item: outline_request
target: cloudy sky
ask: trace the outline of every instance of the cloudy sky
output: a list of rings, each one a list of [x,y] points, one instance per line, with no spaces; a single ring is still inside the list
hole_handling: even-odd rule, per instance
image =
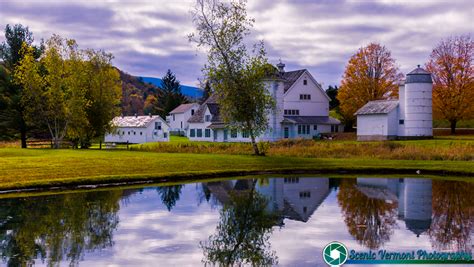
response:
[[[286,65],[287,71],[306,67],[324,87],[331,84],[339,84],[347,61],[358,48],[374,41],[382,44],[392,51],[392,55],[403,72],[409,71],[418,64],[425,64],[433,47],[440,39],[459,34],[472,34],[474,30],[474,3],[470,0],[442,0],[438,1],[416,0],[300,0],[296,1],[252,0],[248,3],[249,15],[256,19],[255,27],[251,38],[265,41],[270,61],[276,64],[280,58]],[[187,36],[193,29],[190,12],[195,0],[48,0],[0,0],[0,27],[4,28],[6,24],[20,23],[29,27],[37,40],[49,38],[53,33],[69,38],[76,39],[82,48],[102,49],[114,53],[116,66],[133,75],[161,77],[169,67],[184,84],[196,85],[206,58],[204,51],[197,50],[195,46],[187,41]],[[2,33],[0,42],[5,41]]]

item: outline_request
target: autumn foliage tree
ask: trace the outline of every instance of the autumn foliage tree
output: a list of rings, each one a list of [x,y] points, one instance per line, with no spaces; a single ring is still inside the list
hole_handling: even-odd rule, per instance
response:
[[[433,110],[435,118],[445,119],[450,122],[451,134],[455,134],[456,125],[460,120],[474,118],[474,105],[471,103],[474,98],[474,68],[473,64],[474,56],[474,42],[470,36],[457,36],[459,37],[448,38],[440,42],[433,50],[426,68],[432,75],[434,81],[433,88]]]
[[[354,113],[369,101],[376,100],[387,99],[398,95],[398,82],[402,77],[389,50],[384,46],[377,43],[372,43],[367,46],[361,48],[351,57],[345,70],[337,98],[340,102],[340,111],[346,125],[346,127],[351,127],[355,120]]]

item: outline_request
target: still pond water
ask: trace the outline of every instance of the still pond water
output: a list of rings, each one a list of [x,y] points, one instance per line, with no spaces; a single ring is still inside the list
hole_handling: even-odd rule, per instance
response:
[[[129,189],[110,189],[30,197],[0,199],[0,265],[23,265],[138,266],[197,266],[207,264],[265,264],[287,266],[324,266],[321,251],[327,243],[336,240],[342,242],[350,249],[361,251],[384,249],[395,251],[425,250],[463,250],[472,251],[474,234],[474,183],[413,178],[348,178],[302,177],[268,178],[258,177],[238,180],[227,180],[162,187],[148,187]]]

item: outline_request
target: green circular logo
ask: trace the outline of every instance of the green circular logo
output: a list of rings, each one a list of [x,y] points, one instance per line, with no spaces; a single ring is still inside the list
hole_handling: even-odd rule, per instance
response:
[[[323,251],[323,258],[326,263],[331,266],[339,266],[345,263],[348,257],[348,251],[347,249],[342,243],[334,241],[326,245]]]

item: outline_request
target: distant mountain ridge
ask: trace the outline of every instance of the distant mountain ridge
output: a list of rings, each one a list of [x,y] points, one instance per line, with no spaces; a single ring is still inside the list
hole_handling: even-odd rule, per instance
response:
[[[203,94],[203,90],[199,88],[191,86],[181,84],[181,92],[186,96],[192,99],[197,99],[201,98]],[[157,87],[160,87],[162,82],[163,81],[159,78],[149,77],[137,77],[142,79],[144,83],[149,83]]]

